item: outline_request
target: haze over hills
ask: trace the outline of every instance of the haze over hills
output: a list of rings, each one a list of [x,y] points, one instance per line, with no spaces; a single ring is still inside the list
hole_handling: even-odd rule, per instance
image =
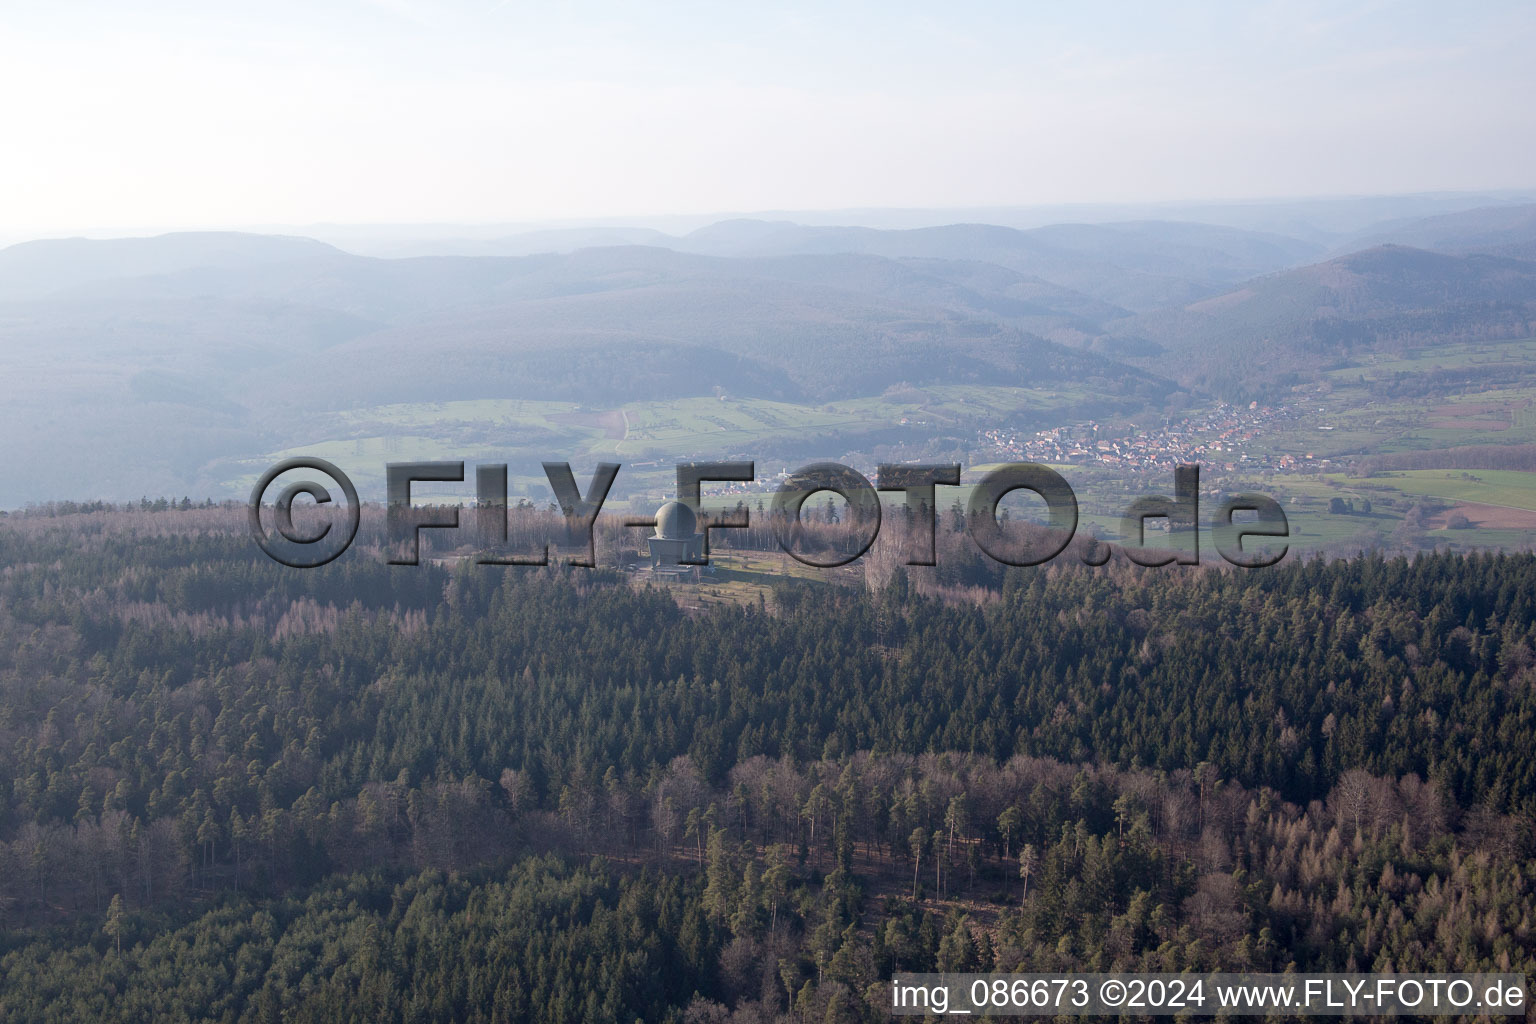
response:
[[[1144,371],[1042,339],[1017,323],[1080,324],[1086,329],[1125,311],[998,268],[914,266],[868,255],[736,260],[643,247],[602,248],[521,258],[426,257],[384,261],[320,246],[252,237],[248,255],[238,259],[239,236],[146,239],[148,275],[124,278],[122,256],[134,243],[75,241],[9,251],[8,301],[0,309],[6,340],[5,431],[21,442],[10,454],[4,505],[70,494],[127,495],[218,489],[232,461],[315,442],[314,413],[397,403],[519,399],[612,408],[626,402],[724,394],[804,404],[874,395],[898,385],[1007,385],[1078,395],[1086,389],[1138,405],[1159,399],[1173,387]],[[962,281],[998,288],[998,293],[974,291]]]
[[[544,246],[551,250],[520,255],[360,256],[308,238],[212,233],[98,241],[76,239],[25,243],[0,251],[0,356],[5,362],[3,427],[13,440],[0,506],[67,495],[205,492],[225,486],[231,462],[321,441],[311,417],[401,403],[495,400],[563,402],[600,413],[634,402],[726,396],[811,407],[933,387],[1010,388],[1033,395],[1014,425],[1039,429],[1062,417],[1154,412],[1178,386],[1215,399],[1271,394],[1326,367],[1411,346],[1530,335],[1536,315],[1536,264],[1522,258],[1536,232],[1536,206],[1506,203],[1414,220],[1397,219],[1359,233],[1370,246],[1326,260],[1319,241],[1217,225],[1156,221],[1015,228],[973,223],[891,230],[737,219],[674,236],[643,228],[589,228],[483,243],[485,252]]]
[[[312,265],[345,255],[338,249],[310,238],[258,235],[233,232],[184,232],[151,237],[96,240],[74,239],[46,239],[19,243],[0,250],[0,301],[14,301],[44,297],[83,284],[118,279],[132,279],[191,270],[222,270],[245,272],[269,265]]]
[[[1024,231],[990,224],[957,224],[897,230],[842,226],[809,226],[786,221],[743,219],[718,222],[680,236],[587,229],[543,232],[463,245],[458,250],[481,254],[524,255],[551,250],[567,251],[592,244],[594,238],[629,235],[676,251],[727,257],[780,257],[814,255],[863,254],[899,259],[924,258],[986,262],[1135,309],[1146,309],[1212,292],[1222,285],[1301,262],[1324,251],[1317,243],[1266,233],[1196,224],[1152,221],[1115,224],[1063,224]]]
[[[1252,275],[1290,265],[1320,250],[1307,243],[1225,229],[1169,223],[1106,226],[1068,225],[1026,231],[970,224],[896,231],[726,223],[687,237],[685,245],[723,255],[785,255],[815,253],[858,252],[897,258],[979,259],[1138,311],[1195,298]]]
[[[343,395],[397,401],[500,396],[547,397],[593,404],[726,391],[738,395],[813,402],[875,394],[897,384],[1068,384],[1096,377],[1110,379],[1131,390],[1150,382],[1145,374],[1097,356],[1059,346],[1010,327],[952,311],[878,300],[835,288],[762,278],[714,279],[689,278],[494,306],[359,338],[325,352],[312,379],[337,383]]]
[[[1536,190],[1493,192],[1459,192],[1213,202],[1082,203],[1017,206],[817,210],[766,210],[571,221],[551,224],[423,224],[251,226],[244,230],[315,237],[352,252],[393,258],[420,255],[521,255],[601,244],[661,244],[726,220],[788,222],[804,226],[861,227],[896,230],[963,224],[984,224],[1025,230],[1063,224],[1105,225],[1152,221],[1193,223],[1280,235],[1329,247],[1377,226],[1476,209],[1536,202]]]
[[[1536,320],[1536,264],[1479,253],[1461,256],[1385,244],[1322,263],[1259,278],[1221,296],[1119,322],[1112,328],[1122,344],[1111,350],[1191,384],[1228,393],[1256,390],[1280,377],[1375,352],[1399,352],[1424,343],[1528,337]]]
[[[222,303],[311,317],[325,342],[359,339],[342,357],[357,360],[360,374],[378,369],[371,348],[380,345],[436,354],[428,367],[402,375],[402,386],[422,386],[434,373],[455,374],[445,353],[479,351],[491,361],[510,355],[558,357],[594,345],[607,345],[609,357],[623,362],[636,345],[726,350],[753,363],[774,367],[778,385],[710,375],[701,361],[675,383],[637,381],[614,390],[574,380],[557,383],[508,364],[500,388],[576,399],[611,400],[715,388],[787,398],[861,395],[902,380],[933,384],[971,378],[985,363],[1001,374],[1024,358],[1039,372],[1059,363],[1053,374],[1142,374],[1049,344],[1005,322],[1031,319],[1093,326],[1127,311],[996,267],[983,281],[976,265],[933,261],[920,265],[854,254],[727,260],[646,247],[612,247],[518,258],[426,257],[385,261],[329,251],[323,259],[236,267],[210,266],[131,279],[108,277],[17,305],[39,319],[56,303],[82,315],[112,316],[120,307],[178,308],[190,316],[229,316]],[[490,385],[478,372],[443,386],[480,392]],[[199,348],[197,358],[217,358],[220,350]],[[627,364],[616,379],[641,369]],[[321,377],[340,383],[341,373]]]
[[[1340,251],[1352,251],[1376,245],[1390,243],[1453,253],[1478,252],[1521,259],[1536,259],[1536,203],[1512,206],[1484,207],[1425,218],[1409,219],[1375,227],[1356,236],[1340,247]]]

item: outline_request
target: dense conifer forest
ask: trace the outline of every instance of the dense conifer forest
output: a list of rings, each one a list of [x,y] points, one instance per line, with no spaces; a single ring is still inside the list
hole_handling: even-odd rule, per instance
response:
[[[0,519],[0,525],[0,1016],[25,1021],[881,1021],[883,996],[893,970],[1536,970],[1536,558],[1524,554],[1292,561],[1262,571],[1057,564],[992,572],[964,598],[898,570],[879,588],[784,580],[768,601],[699,613],[608,568],[497,568],[440,561],[394,568],[366,549],[309,572],[269,562],[228,509],[90,510]]]

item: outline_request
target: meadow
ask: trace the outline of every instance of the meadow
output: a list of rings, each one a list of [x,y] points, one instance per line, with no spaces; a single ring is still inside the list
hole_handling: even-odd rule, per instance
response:
[[[965,504],[975,481],[995,462],[978,435],[988,428],[1038,429],[1099,418],[1131,434],[1166,414],[1113,412],[1114,396],[1085,387],[1026,388],[997,384],[889,388],[884,393],[815,405],[715,394],[598,408],[560,401],[496,399],[382,405],[323,413],[295,430],[303,432],[257,457],[232,464],[227,484],[243,492],[272,462],[299,454],[327,458],[350,474],[364,494],[382,496],[385,463],[400,461],[508,462],[510,495],[545,503],[551,497],[540,462],[570,461],[583,483],[595,462],[616,460],[625,466],[609,499],[609,509],[643,513],[674,491],[676,463],[704,459],[756,460],[763,501],[779,474],[820,458],[854,463],[869,472],[880,459],[958,461],[967,468],[961,488],[942,492],[940,505]],[[1342,549],[1384,543],[1411,548],[1528,547],[1536,524],[1536,473],[1433,467],[1362,475],[1361,460],[1372,455],[1441,451],[1468,445],[1536,445],[1536,338],[1509,342],[1449,345],[1333,369],[1283,396],[1288,410],[1246,442],[1232,471],[1209,461],[1202,469],[1202,521],[1208,526],[1219,492],[1257,491],[1279,499],[1290,518],[1297,550]],[[1081,531],[1116,539],[1127,504],[1139,495],[1170,491],[1168,474],[1091,465],[1057,466],[1078,494]],[[427,500],[467,500],[473,493],[472,477],[462,485],[419,485],[413,492]],[[1038,519],[1038,503],[1020,495],[1007,502],[1011,515]],[[1288,455],[1305,462],[1298,471],[1267,470]],[[1447,528],[1457,505],[1465,506],[1467,522]],[[1342,514],[1330,508],[1335,497],[1353,507]],[[1194,415],[1198,405],[1172,415]]]

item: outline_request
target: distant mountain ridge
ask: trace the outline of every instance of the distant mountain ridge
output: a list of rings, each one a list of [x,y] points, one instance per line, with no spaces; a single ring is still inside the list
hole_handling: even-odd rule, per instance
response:
[[[757,256],[857,253],[889,257],[964,260],[990,263],[1135,310],[1144,310],[1217,292],[1223,285],[1294,264],[1323,251],[1316,244],[1253,232],[1173,222],[1148,222],[1114,225],[1061,225],[1024,231],[984,224],[966,224],[892,231],[858,228],[814,228],[757,222],[728,222],[697,231],[681,240],[685,247],[718,255]]]
[[[814,404],[939,385],[998,385],[1113,398],[1123,412],[1158,404],[1176,385],[1226,398],[1283,386],[1366,355],[1459,340],[1528,336],[1536,322],[1536,205],[1507,204],[1376,225],[1360,237],[1420,240],[1425,248],[1390,242],[1322,259],[1319,242],[1229,227],[1162,221],[1053,225],[1025,230],[977,223],[889,230],[758,220],[725,221],[678,236],[633,228],[538,232],[505,245],[540,250],[516,255],[361,256],[308,238],[217,232],[102,241],[70,239],[23,243],[0,251],[0,429],[17,442],[9,475],[48,481],[42,495],[91,493],[66,484],[81,474],[137,489],[153,448],[164,490],[252,443],[273,449],[302,443],[305,411],[472,398],[558,400],[609,410],[631,401],[725,394]]]
[[[810,226],[787,221],[736,219],[714,223],[679,236],[635,228],[581,228],[524,233],[503,239],[416,246],[415,252],[432,255],[521,256],[569,252],[592,246],[643,244],[699,255],[738,258],[773,258],[820,255],[865,255],[899,259],[940,259],[990,263],[1110,303],[1141,311],[1219,291],[1228,284],[1315,258],[1324,248],[1315,242],[1270,233],[1174,221],[1144,221],[1109,224],[1063,224],[1023,230],[989,224],[969,223],[906,229],[882,229],[853,226]]]
[[[1352,239],[1341,249],[1351,251],[1388,243],[1457,254],[1478,253],[1536,261],[1536,203],[1523,205],[1488,207],[1380,225]]]
[[[301,237],[256,235],[234,232],[181,232],[151,237],[98,240],[81,238],[28,241],[0,249],[0,302],[44,297],[86,283],[110,279],[129,279],[201,268],[244,269],[275,264],[313,263],[347,256],[342,251],[323,242]]]

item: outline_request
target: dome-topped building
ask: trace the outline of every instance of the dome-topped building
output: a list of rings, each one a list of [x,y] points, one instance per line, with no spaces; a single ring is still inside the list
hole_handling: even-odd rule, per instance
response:
[[[684,503],[674,500],[663,504],[655,513],[655,533],[648,540],[652,572],[679,575],[692,574],[696,564],[703,560],[703,536],[697,531],[698,517],[694,510]]]
[[[692,509],[681,502],[673,500],[665,503],[659,508],[655,516],[655,532],[654,537],[658,539],[677,540],[691,539],[696,535],[697,517]]]

